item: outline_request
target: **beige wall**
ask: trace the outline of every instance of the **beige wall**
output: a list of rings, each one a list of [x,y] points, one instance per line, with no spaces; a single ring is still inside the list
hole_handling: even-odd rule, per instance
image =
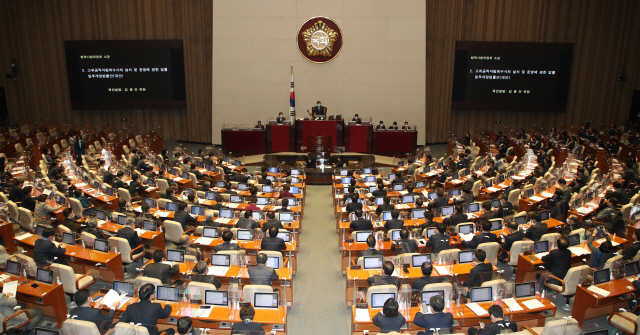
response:
[[[302,118],[317,100],[321,100],[331,114],[342,114],[350,118],[355,112],[366,118],[372,117],[375,122],[383,119],[387,125],[395,120],[401,123],[405,121],[419,125],[419,143],[424,143],[425,79],[425,27],[426,9],[424,0],[326,0],[322,1],[300,0],[217,0],[213,2],[212,105],[212,143],[221,144],[220,130],[223,123],[253,124],[258,120],[274,119],[278,112],[289,113],[290,66],[294,65],[297,118]],[[312,16],[326,16],[336,21],[343,31],[343,49],[332,62],[325,64],[313,64],[301,56],[296,45],[296,35],[302,23]]]

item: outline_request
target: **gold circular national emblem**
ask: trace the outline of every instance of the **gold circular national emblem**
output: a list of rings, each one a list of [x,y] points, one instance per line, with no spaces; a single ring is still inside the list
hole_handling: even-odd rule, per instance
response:
[[[298,48],[303,57],[312,62],[317,63],[327,63],[334,59],[340,52],[342,45],[342,33],[340,28],[332,19],[325,17],[313,17],[305,22],[300,28],[298,33],[297,40]]]

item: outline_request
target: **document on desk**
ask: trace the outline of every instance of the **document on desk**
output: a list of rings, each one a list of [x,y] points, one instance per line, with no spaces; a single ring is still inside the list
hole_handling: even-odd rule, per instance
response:
[[[517,301],[513,298],[509,298],[505,299],[502,299],[502,300],[511,311],[520,311],[524,310]]]
[[[377,186],[377,183],[373,182],[366,182],[364,183],[367,187],[376,186]]]
[[[399,210],[408,209],[411,207],[406,204],[397,204],[396,207]]]
[[[165,218],[169,216],[170,212],[166,211],[159,210],[154,213],[159,217],[161,217]]]
[[[473,239],[474,235],[473,233],[468,233],[470,234],[459,234],[461,240],[466,241],[471,241]]]
[[[14,297],[16,296],[18,284],[18,281],[12,281],[10,282],[6,282],[4,283],[2,293],[7,294],[7,293],[11,293]]]
[[[360,322],[370,322],[371,320],[368,308],[357,308],[356,310],[355,321]]]
[[[104,305],[110,307],[117,301],[119,301],[125,297],[127,293],[122,293],[124,294],[120,295],[115,291],[116,290],[110,289],[106,295],[102,298],[101,305]]]
[[[217,266],[209,266],[208,270],[207,275],[221,276],[225,276],[229,269],[229,267]]]
[[[211,306],[203,305],[201,306],[200,306],[195,315],[195,317],[205,317],[205,318],[209,317],[213,309],[212,310]]]
[[[568,248],[572,253],[578,256],[586,255],[592,253],[582,247],[578,246],[574,246]]]
[[[207,200],[205,199],[198,198],[198,203],[201,204],[205,202]]]
[[[177,177],[173,179],[174,181],[178,182],[184,180],[184,179],[180,177]]]
[[[467,219],[479,218],[478,217],[476,214],[472,213],[468,213],[464,214],[467,216]]]
[[[133,230],[136,231],[139,236],[140,236],[147,232],[149,230],[139,229],[141,228],[137,228]]]
[[[612,293],[596,286],[592,285],[587,290],[598,294],[606,297]]]
[[[524,177],[516,175],[511,177],[511,178],[515,180],[523,180],[524,178]]]
[[[606,238],[602,238],[595,241],[598,242],[600,244],[604,243],[606,240]],[[614,247],[619,245],[621,243],[618,243],[612,240],[611,242]]]
[[[545,191],[546,192],[543,192],[540,194],[546,198],[550,198],[554,195],[553,194]]]
[[[226,206],[227,207],[231,208],[236,209],[238,208],[240,204],[236,203],[227,203]]]
[[[226,224],[230,222],[232,220],[229,218],[220,218],[220,217],[214,220],[216,221],[214,222]]]
[[[450,274],[448,270],[447,270],[445,266],[434,266],[433,268],[437,271],[439,275],[448,275]]]
[[[536,309],[544,308],[544,304],[535,299],[531,299],[531,300],[524,301],[523,303],[527,308],[531,310]]]
[[[402,191],[397,191],[398,193],[402,195],[405,195],[409,192],[405,190],[400,190]]]
[[[11,276],[6,274],[1,274],[0,277],[0,281],[3,281],[9,278],[11,278]],[[629,280],[632,281],[634,280]],[[632,277],[631,279],[633,279]]]
[[[79,184],[75,184],[76,189],[77,188],[80,188],[88,185],[85,183],[77,183]]]
[[[533,196],[529,197],[529,200],[537,202],[544,200],[544,198],[542,197],[536,196]]]
[[[486,189],[491,192],[496,192],[500,191],[500,189],[495,187],[490,187]]]
[[[488,314],[487,310],[486,310],[480,306],[476,303],[467,303],[466,306],[478,316],[480,316]]]
[[[549,254],[549,252],[541,252],[534,255],[536,256],[536,257],[540,259],[545,256]]]
[[[214,238],[204,237],[199,237],[193,242],[196,244],[204,245],[208,245],[212,243],[210,242],[213,242]]]
[[[29,237],[34,236],[34,235],[30,233],[26,233],[15,237],[16,239],[21,240],[22,240]]]

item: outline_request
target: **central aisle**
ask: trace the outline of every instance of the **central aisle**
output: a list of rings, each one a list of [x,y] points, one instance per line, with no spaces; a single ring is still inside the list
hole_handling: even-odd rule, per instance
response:
[[[341,260],[338,248],[338,237],[335,231],[335,221],[332,201],[331,186],[310,186],[307,189],[302,232],[300,239],[300,252],[298,260],[298,274],[294,281],[294,309],[288,313],[288,334],[294,335],[305,334],[317,334],[346,335],[350,333],[350,314],[345,308],[345,279],[341,276],[340,265]]]

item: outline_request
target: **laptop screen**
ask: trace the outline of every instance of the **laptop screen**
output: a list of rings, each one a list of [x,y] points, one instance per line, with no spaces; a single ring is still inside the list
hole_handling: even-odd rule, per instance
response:
[[[400,239],[400,230],[393,230],[392,233],[391,239],[392,241],[396,241],[396,240]]]
[[[205,299],[204,304],[207,305],[222,306],[227,307],[228,305],[228,291],[216,290],[206,290],[205,293]]]
[[[365,178],[365,182],[369,182],[368,183],[370,182],[375,183],[376,181],[376,180],[375,176],[366,176]]]
[[[502,220],[493,220],[491,221],[490,221],[492,225],[490,231],[497,231],[502,230]]]
[[[431,237],[431,236],[435,234],[436,230],[436,228],[427,228],[427,231],[426,235],[427,239]]]
[[[392,180],[396,179],[396,175],[394,174],[388,174],[388,179],[390,180]]]
[[[267,259],[266,266],[269,267],[276,269],[279,269],[280,266],[279,261],[279,257],[274,257],[268,256]]]
[[[240,241],[253,241],[253,237],[254,231],[252,230],[238,229],[237,232],[237,240]]]
[[[286,242],[290,242],[290,239],[291,233],[287,231],[281,231],[283,232],[278,232],[277,237],[282,239]]]
[[[412,212],[412,218],[415,219],[423,219],[424,217],[425,210],[420,208],[416,209],[413,209]]]
[[[279,308],[279,293],[260,293],[256,292],[254,295],[254,308]]]
[[[523,216],[517,216],[514,218],[515,222],[519,225],[526,223],[526,216],[522,215]]]
[[[382,219],[383,221],[387,221],[392,219],[392,216],[390,211],[384,211],[386,212],[382,212]]]
[[[117,218],[117,223],[121,225],[125,225],[126,223],[127,216],[125,215],[118,215]]]
[[[219,236],[219,233],[217,228],[211,227],[203,227],[203,237],[216,238]]]
[[[258,221],[262,221],[264,216],[264,213],[260,211],[253,211],[252,214],[252,219]]]
[[[404,195],[402,198],[403,203],[405,204],[409,204],[414,203],[414,195]]]
[[[459,189],[453,189],[455,190],[451,190],[450,193],[451,197],[456,197],[461,195],[461,190]]]
[[[378,308],[382,308],[384,307],[384,303],[389,299],[395,299],[397,294],[393,293],[372,293],[371,296],[371,308],[373,309]]]
[[[425,188],[426,185],[424,181],[418,181],[417,183],[416,181],[415,188],[418,189]]]
[[[595,271],[593,275],[593,281],[595,285],[596,285],[610,281],[610,269],[602,269],[604,270]]]
[[[452,206],[445,206],[447,207],[442,207],[441,215],[444,216],[449,215],[453,215],[454,213],[454,207]]]
[[[375,198],[375,203],[376,205],[380,205],[384,203],[384,198],[382,197],[379,197]]]
[[[341,179],[341,183],[344,184],[350,184],[351,180],[351,177],[342,177]]]
[[[438,198],[437,192],[431,192],[429,193],[428,194],[428,199],[430,200],[434,200]]]
[[[156,207],[155,203],[156,203],[154,199],[150,198],[145,198],[144,203],[148,204],[148,206],[152,208]]]
[[[174,212],[178,210],[178,203],[168,202],[166,205],[166,210]]]
[[[294,213],[290,212],[280,212],[279,217],[280,221],[285,222],[293,222],[294,220]]]
[[[376,269],[381,269],[384,261],[384,257],[376,257],[378,256],[370,257],[366,256],[364,257],[363,258],[363,267],[365,270]]]
[[[444,294],[444,290],[440,290],[436,291],[423,291],[419,294],[421,294],[421,299],[422,303],[426,305],[430,305],[430,301],[431,297],[437,296],[441,296],[443,300],[445,299]]]
[[[6,272],[13,275],[18,276],[22,275],[20,273],[21,268],[20,263],[15,261],[7,260],[6,267]]]
[[[191,214],[198,215],[204,215],[204,207],[200,206],[191,206]]]
[[[534,243],[534,252],[537,253],[545,252],[549,251],[548,245],[548,241],[542,241]]]
[[[46,227],[42,225],[37,225],[36,228],[36,235],[41,236],[42,236],[43,231],[48,227]]]
[[[158,286],[157,289],[157,293],[156,300],[166,301],[177,302],[179,301],[179,287],[163,286]]]
[[[479,287],[475,288],[470,288],[470,298],[471,302],[484,302],[491,301],[492,299],[492,287]]]
[[[348,176],[348,170],[343,169],[339,171],[340,176]]]
[[[156,225],[157,224],[153,221],[148,220],[144,220],[143,223],[143,229],[146,230],[151,231],[155,231],[157,230]]]
[[[256,205],[268,205],[269,203],[269,198],[265,197],[259,197],[258,196]]]
[[[65,197],[59,196],[57,198],[57,204],[61,206],[65,206],[66,204],[67,199]]]
[[[119,281],[114,280],[113,283],[113,290],[117,292],[119,295],[124,294],[125,294],[125,292],[128,297],[133,297],[134,295],[134,284],[133,282],[129,282]]]
[[[474,262],[474,251],[460,251],[458,255],[460,265],[461,264]]]
[[[404,184],[394,184],[394,191],[400,191],[404,190]]]
[[[106,218],[106,212],[101,210],[96,210],[96,218],[99,220],[105,220]]]
[[[418,255],[412,255],[412,267],[421,267],[423,263],[431,263],[431,255],[429,254],[422,254]]]
[[[62,242],[69,245],[75,245],[75,234],[71,233],[63,232],[63,235]]]
[[[232,210],[230,209],[219,209],[219,216],[222,218],[232,218]]]
[[[210,259],[211,265],[214,266],[230,266],[230,256],[232,255],[224,254],[211,254]]]
[[[357,231],[355,234],[355,242],[366,242],[368,236],[373,234],[373,231]]]
[[[168,249],[166,250],[167,254],[167,258],[166,256],[167,261],[172,262],[184,263],[185,250],[174,250]]]
[[[463,224],[458,226],[458,232],[461,234],[469,234],[473,233],[474,224]]]
[[[230,195],[230,202],[233,203],[241,203],[242,201],[242,200],[241,196],[237,195]]]
[[[273,190],[271,185],[263,185],[262,188],[262,192],[265,193],[271,193]]]
[[[496,199],[491,201],[491,207],[495,208],[499,208],[501,204],[499,199]]]
[[[637,261],[633,262],[627,263],[625,265],[625,276],[630,277],[628,276],[638,275],[636,274],[640,273],[640,269],[639,262]]]
[[[363,174],[372,174],[372,168],[364,168],[363,170]]]
[[[467,209],[468,213],[474,213],[479,211],[480,209],[480,203],[473,203],[469,204]]]
[[[548,211],[541,211],[540,213],[541,219],[542,221],[546,221],[550,219],[550,212]]]
[[[205,192],[205,199],[208,200],[215,200],[215,192]]]
[[[239,190],[246,190],[247,188],[247,184],[245,183],[238,183],[237,188]]]
[[[39,328],[35,328],[35,335],[60,335],[60,332],[56,330],[52,330],[38,327]]]
[[[300,175],[300,174],[299,170],[295,169],[292,169],[291,171],[291,175]]]
[[[268,170],[269,173],[276,173],[278,172],[277,167],[269,167]]]
[[[223,180],[219,180],[217,181],[216,182],[216,187],[221,188],[225,188],[226,184],[225,186],[225,181]]]
[[[569,235],[566,237],[570,247],[573,246],[580,244],[580,238],[579,234],[575,234],[573,235]]]
[[[290,193],[294,194],[298,194],[299,192],[299,187],[297,186],[291,186],[290,189]]]
[[[103,239],[96,239],[94,242],[94,250],[97,251],[104,252],[108,252],[108,241]]]
[[[52,284],[53,282],[53,271],[40,268],[37,268],[36,279],[37,281],[42,282],[48,284]]]
[[[523,283],[516,283],[515,286],[515,297],[518,298],[522,298],[535,296],[535,282],[527,282]]]

